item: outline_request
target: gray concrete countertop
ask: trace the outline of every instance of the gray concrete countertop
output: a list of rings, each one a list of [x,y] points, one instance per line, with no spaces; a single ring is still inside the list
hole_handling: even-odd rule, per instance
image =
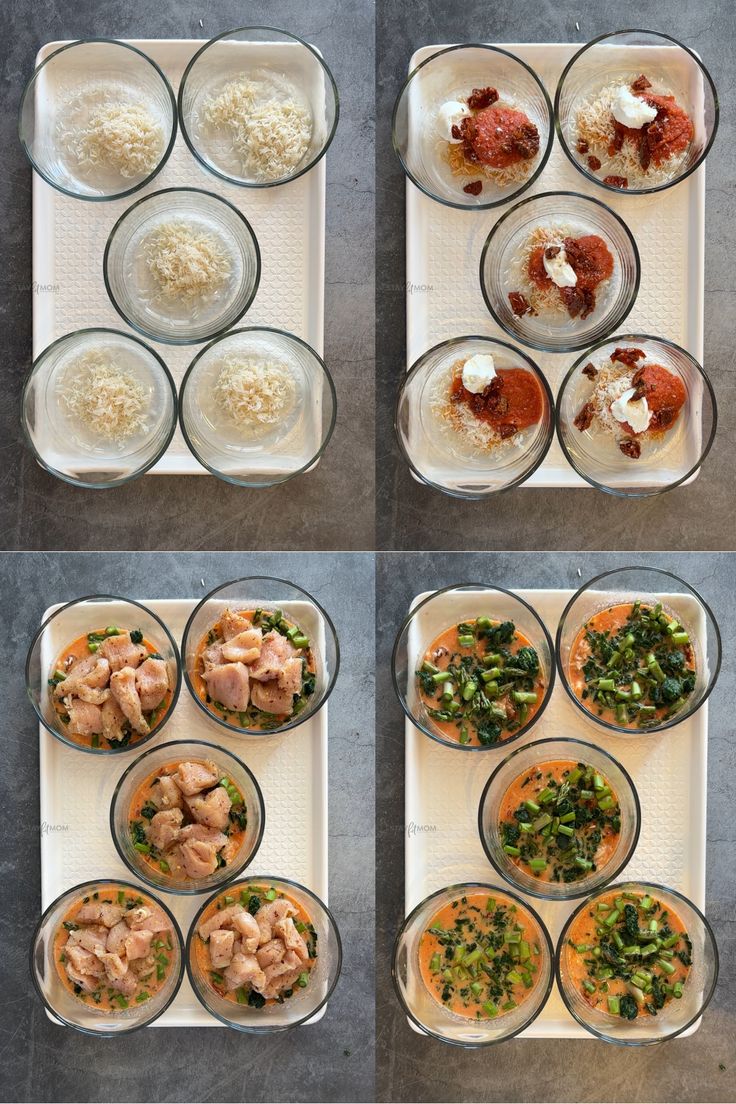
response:
[[[96,549],[241,548],[366,549],[374,547],[373,474],[373,361],[374,181],[373,158],[374,107],[373,0],[309,0],[264,0],[260,3],[220,0],[213,5],[191,0],[160,4],[129,0],[125,4],[78,0],[37,4],[16,0],[7,7],[6,31],[1,46],[4,108],[0,125],[4,161],[0,190],[5,262],[0,273],[0,314],[5,328],[0,425],[4,471],[0,493],[0,547],[11,549]],[[230,28],[259,23],[289,30],[320,47],[334,74],[340,93],[341,115],[336,137],[327,155],[325,358],[338,390],[338,421],[332,441],[316,470],[277,488],[259,491],[232,487],[210,476],[144,477],[129,486],[101,493],[68,487],[39,468],[23,441],[19,421],[20,388],[31,361],[31,171],[18,141],[16,111],[25,83],[32,74],[35,54],[44,42],[97,35],[124,38],[207,38]]]
[[[694,5],[681,0],[662,5],[641,4],[638,0],[577,2],[488,4],[485,0],[426,0],[418,4],[380,3],[376,46],[377,68],[377,396],[377,459],[378,547],[392,549],[439,548],[601,549],[670,547],[674,538],[679,548],[727,549],[733,547],[731,454],[736,438],[736,387],[732,320],[736,304],[731,257],[734,239],[732,211],[736,194],[734,148],[736,96],[731,78],[734,31],[729,5],[709,0]],[[714,446],[696,482],[654,499],[628,501],[607,497],[592,489],[550,490],[517,489],[485,503],[456,501],[415,482],[396,445],[392,425],[396,395],[405,370],[405,189],[403,172],[392,150],[390,127],[393,105],[413,51],[422,45],[468,41],[505,42],[586,42],[597,35],[622,28],[643,26],[664,30],[700,52],[719,90],[721,113],[719,133],[706,170],[705,367],[715,387],[719,408],[719,427]]]
[[[374,1099],[373,930],[373,882],[374,854],[373,559],[372,555],[256,554],[244,558],[235,554],[44,554],[0,555],[4,593],[15,597],[3,606],[0,668],[5,674],[1,729],[5,760],[2,799],[6,829],[0,872],[5,893],[0,923],[4,946],[0,1034],[4,1056],[0,1085],[0,1099],[7,1101],[333,1101]],[[24,690],[24,656],[44,610],[52,603],[111,589],[134,598],[201,596],[218,584],[248,573],[272,575],[294,580],[316,596],[334,620],[342,651],[341,670],[329,703],[329,902],[342,934],[344,956],[342,976],[320,1023],[269,1037],[252,1037],[224,1028],[143,1030],[120,1040],[95,1040],[50,1023],[32,985],[28,967],[29,938],[40,911],[38,771],[38,725]]]
[[[380,555],[377,574],[377,700],[382,704],[377,713],[377,984],[377,1098],[387,1101],[530,1101],[709,1102],[734,1100],[734,1038],[736,1034],[736,920],[736,830],[732,815],[732,783],[736,761],[730,721],[736,684],[729,630],[736,619],[736,566],[733,556],[672,554],[638,557],[624,554],[502,553]],[[638,562],[674,571],[699,590],[716,614],[725,637],[724,665],[709,704],[707,872],[707,915],[714,928],[720,952],[721,971],[717,991],[697,1034],[651,1048],[624,1050],[595,1040],[514,1040],[480,1051],[464,1051],[420,1036],[410,1029],[392,989],[390,959],[395,934],[403,918],[404,812],[404,717],[391,685],[390,668],[393,640],[414,596],[422,591],[473,579],[489,581],[510,588],[576,588],[603,570]]]

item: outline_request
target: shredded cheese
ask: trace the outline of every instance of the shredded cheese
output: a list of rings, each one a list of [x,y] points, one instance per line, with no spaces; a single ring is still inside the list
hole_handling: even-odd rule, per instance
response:
[[[89,350],[67,365],[59,382],[60,399],[68,413],[100,438],[120,444],[146,429],[147,406],[145,389],[133,375],[122,368],[109,353],[102,350]]]
[[[231,261],[221,241],[214,235],[201,228],[180,220],[173,220],[159,225],[144,238],[143,251],[147,266],[158,287],[160,296],[169,300],[179,299],[187,302],[212,296],[226,283],[231,273]]]
[[[296,382],[289,366],[274,360],[245,355],[228,354],[224,358],[215,386],[215,397],[220,407],[234,424],[251,435],[267,432],[283,421],[294,406],[296,399]]]
[[[164,145],[164,133],[161,125],[142,102],[106,100],[86,112],[79,110],[80,122],[71,124],[64,132],[65,145],[83,171],[92,172],[101,168],[112,169],[128,180],[147,175],[153,171],[162,157]],[[86,114],[86,121],[81,120]]]
[[[553,229],[548,227],[536,227],[527,238],[518,254],[517,261],[518,269],[523,291],[529,302],[538,315],[551,314],[567,314],[567,309],[558,287],[552,282],[548,285],[541,287],[529,278],[528,271],[529,262],[532,254],[539,246],[546,247],[551,244],[559,244],[567,237],[575,237],[576,233],[571,227],[560,225]]]
[[[264,180],[274,180],[289,175],[302,160],[309,146],[312,133],[312,117],[307,105],[298,96],[296,89],[279,87],[272,79],[243,76],[229,82],[219,94],[206,101],[203,112],[204,118],[214,129],[227,131],[235,151],[240,158],[247,173]]]
[[[635,370],[621,363],[607,360],[598,367],[598,375],[594,378],[592,391],[588,400],[598,429],[614,437],[620,436],[621,424],[614,416],[611,411],[612,404],[632,387],[632,381]]]

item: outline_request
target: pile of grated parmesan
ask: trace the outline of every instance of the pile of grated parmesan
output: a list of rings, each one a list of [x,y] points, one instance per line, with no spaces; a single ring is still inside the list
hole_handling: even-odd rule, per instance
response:
[[[215,397],[220,407],[234,424],[252,436],[264,434],[283,421],[293,408],[296,400],[296,381],[288,365],[274,360],[248,355],[227,354],[224,358],[215,386]]]
[[[104,168],[114,170],[127,180],[151,174],[163,155],[164,143],[163,127],[156,120],[144,103],[108,100],[93,107],[85,121],[70,125],[64,132],[65,145],[80,167],[87,172]]]
[[[611,411],[612,404],[631,387],[635,369],[621,363],[608,360],[598,367],[598,374],[592,382],[593,387],[588,401],[591,405],[594,417],[594,423],[598,429],[615,437],[621,436],[621,424],[614,416]],[[646,361],[640,361],[637,367],[641,367]]]
[[[443,427],[459,437],[469,448],[481,452],[497,448],[502,442],[500,435],[490,423],[475,416],[466,403],[453,401],[451,388],[455,378],[460,375],[467,358],[463,358],[453,363],[447,371],[439,374],[431,395],[430,408]]]
[[[161,296],[170,300],[177,299],[188,302],[211,295],[220,289],[231,276],[231,261],[222,244],[215,235],[181,220],[173,220],[159,225],[145,237],[143,247],[146,264],[157,285]]]
[[[110,354],[102,350],[89,350],[67,365],[59,382],[60,399],[67,412],[102,439],[121,444],[136,434],[145,430],[147,407],[145,390],[138,380],[130,373],[121,368]]]
[[[312,116],[306,105],[284,91],[279,95],[280,89],[271,81],[243,76],[229,82],[220,93],[206,102],[203,112],[205,120],[215,129],[227,131],[247,173],[264,180],[276,180],[288,175],[299,165],[308,149],[312,133]]]
[[[541,287],[530,279],[528,273],[529,262],[532,254],[538,247],[562,243],[566,237],[581,236],[570,226],[559,225],[553,228],[539,226],[534,229],[525,241],[516,258],[524,293],[534,310],[540,315],[553,313],[567,315],[567,309],[558,287],[551,280],[548,286]]]

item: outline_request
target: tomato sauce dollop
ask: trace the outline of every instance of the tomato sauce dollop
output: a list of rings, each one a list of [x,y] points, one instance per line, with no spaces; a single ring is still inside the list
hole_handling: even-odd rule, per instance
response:
[[[495,169],[505,169],[522,160],[528,160],[536,155],[539,149],[539,134],[536,127],[523,112],[515,109],[493,105],[479,111],[473,116],[463,120],[461,132],[467,154],[471,159]]]
[[[614,265],[613,257],[604,240],[598,235],[590,234],[576,238],[568,237],[564,239],[564,247],[567,261],[573,269],[577,278],[577,284],[571,288],[559,288],[560,295],[571,316],[587,317],[595,307],[595,290],[599,284],[611,277]],[[540,245],[531,252],[527,267],[529,279],[542,290],[552,287],[553,283],[544,266],[545,251],[559,247]]]
[[[465,403],[479,419],[492,425],[504,438],[538,423],[541,419],[543,411],[543,399],[541,389],[537,381],[531,373],[521,368],[498,369],[495,379],[481,394],[474,394],[463,386],[461,374],[457,374],[452,383],[451,394],[453,400]]]
[[[681,378],[657,363],[642,365],[633,376],[632,385],[645,396],[651,415],[648,431],[654,432],[667,430],[674,422],[687,399],[687,392]]]

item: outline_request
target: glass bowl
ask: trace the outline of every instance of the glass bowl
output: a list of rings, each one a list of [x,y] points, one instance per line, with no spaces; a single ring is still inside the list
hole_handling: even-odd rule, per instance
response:
[[[719,966],[718,950],[710,924],[698,908],[683,895],[674,889],[650,881],[624,881],[608,886],[579,904],[563,928],[556,948],[555,965],[557,985],[565,1005],[570,1013],[584,1029],[603,1041],[628,1046],[643,1046],[666,1041],[686,1032],[701,1016],[710,1002],[718,980]],[[600,897],[614,891],[644,893],[672,910],[680,918],[693,945],[693,962],[680,999],[672,999],[655,1015],[637,1016],[633,1021],[593,1008],[576,988],[571,977],[572,950],[568,941],[568,933],[579,914],[593,906]]]
[[[266,738],[291,730],[315,715],[323,706],[332,692],[339,668],[339,646],[333,623],[324,609],[309,593],[293,583],[276,578],[256,576],[232,581],[218,586],[203,598],[193,611],[186,625],[182,639],[182,650],[185,682],[194,702],[211,722],[239,736]],[[208,709],[206,689],[199,690],[196,683],[197,650],[203,639],[227,608],[244,611],[260,609],[271,612],[279,609],[308,635],[310,649],[315,660],[316,672],[315,689],[306,707],[296,715],[267,729],[250,728],[232,724]]]
[[[574,704],[588,721],[621,736],[636,739],[671,728],[693,715],[708,698],[717,680],[721,664],[721,640],[719,628],[713,613],[698,592],[678,576],[661,569],[643,566],[630,566],[602,573],[583,585],[571,598],[561,616],[556,637],[557,666],[562,684]],[[571,684],[569,668],[572,650],[582,626],[596,614],[615,605],[635,601],[637,598],[653,605],[661,603],[664,612],[676,619],[688,634],[694,651],[697,677],[695,687],[688,700],[687,706],[662,723],[644,728],[629,728],[606,720],[592,711],[577,697]]]
[[[553,643],[546,627],[534,609],[519,596],[498,586],[480,583],[468,583],[448,586],[418,599],[397,634],[392,657],[392,677],[395,692],[408,719],[426,735],[445,747],[464,752],[499,752],[533,728],[542,716],[550,700],[555,679]],[[541,678],[546,687],[543,699],[531,717],[513,733],[491,745],[463,744],[445,737],[432,721],[417,689],[415,673],[429,647],[441,632],[454,624],[484,615],[495,621],[513,621],[517,629],[537,651]]]
[[[415,363],[405,378],[398,396],[395,417],[395,430],[402,453],[415,475],[429,486],[455,497],[477,499],[517,486],[530,477],[543,461],[553,438],[554,400],[546,378],[537,365],[524,353],[505,342],[482,336],[464,336],[440,343],[427,351]],[[540,419],[535,425],[522,430],[491,448],[464,437],[443,414],[457,409],[457,404],[437,404],[448,389],[454,363],[477,354],[493,356],[496,367],[502,369],[521,369],[530,373],[538,383],[542,410]]]
[[[256,778],[246,764],[223,747],[197,740],[171,741],[146,751],[125,770],[116,786],[110,808],[110,830],[118,854],[133,875],[160,891],[183,895],[201,894],[212,890],[237,877],[254,858],[261,844],[265,826],[265,812],[262,792]],[[220,867],[211,875],[198,879],[175,879],[155,869],[133,846],[130,830],[130,809],[137,790],[157,769],[183,760],[212,760],[243,795],[247,818],[246,832],[238,853],[228,865]]]
[[[84,200],[99,201],[118,199],[132,194],[148,184],[163,168],[174,146],[177,127],[176,101],[168,79],[153,60],[131,44],[103,38],[71,42],[54,51],[39,64],[23,92],[19,114],[19,134],[22,147],[34,170],[49,184],[65,195]],[[124,104],[143,108],[158,131],[152,133],[153,146],[148,157],[139,158],[139,164],[127,166],[125,174],[112,164],[106,170],[85,162],[96,154],[74,138],[74,127],[97,126],[105,133],[104,108],[122,100]]]
[[[267,27],[246,27],[222,33],[204,45],[193,57],[184,72],[179,90],[178,105],[182,134],[191,152],[205,170],[232,184],[252,188],[264,188],[286,183],[306,173],[324,156],[334,136],[339,116],[339,100],[334,78],[317,50],[290,33]],[[254,89],[279,101],[293,101],[304,114],[304,125],[311,119],[310,133],[303,136],[303,154],[292,164],[278,158],[273,166],[261,168],[238,153],[231,130],[207,117],[213,100],[213,111],[218,97],[245,91],[236,86],[246,73],[251,77],[251,95]]]
[[[261,270],[260,250],[252,227],[236,207],[222,197],[194,188],[170,188],[147,195],[128,208],[114,225],[106,245],[103,260],[104,281],[111,303],[126,323],[149,339],[172,345],[198,344],[218,336],[234,325],[250,308],[259,286]],[[146,242],[156,233],[181,223],[204,235],[203,245],[218,245],[229,269],[222,276],[222,285],[205,298],[195,292],[193,298],[168,296],[161,291],[146,261]]]
[[[541,80],[528,65],[504,49],[478,43],[451,46],[436,52],[416,66],[405,81],[398,95],[393,112],[392,135],[394,149],[407,176],[422,191],[433,199],[450,207],[479,210],[488,209],[507,202],[527,189],[542,172],[551,151],[553,136],[551,103]],[[496,183],[484,173],[482,191],[476,195],[463,191],[464,176],[455,177],[442,149],[447,146],[437,125],[437,112],[445,102],[463,100],[475,89],[489,86],[497,87],[502,102],[511,104],[526,114],[539,132],[540,150],[530,164],[528,174],[509,178],[499,177]]]
[[[37,925],[30,948],[31,975],[37,992],[49,1013],[65,1025],[86,1034],[102,1038],[126,1035],[153,1022],[166,1011],[177,995],[184,975],[184,951],[182,935],[174,916],[160,898],[132,883],[119,879],[96,879],[81,883],[66,891],[48,906]],[[106,1013],[76,998],[60,980],[53,957],[55,935],[65,915],[80,897],[119,888],[133,891],[162,910],[171,923],[174,962],[171,965],[166,983],[154,997],[141,1003],[132,1002],[127,1009]]]
[[[557,435],[567,460],[579,475],[597,489],[623,497],[646,497],[662,493],[684,483],[696,474],[709,453],[717,429],[717,402],[711,383],[703,369],[688,352],[671,342],[645,334],[625,334],[612,337],[588,349],[567,372],[558,391],[556,414]],[[640,441],[641,457],[633,459],[623,454],[614,437],[594,426],[582,431],[575,426],[575,419],[594,391],[594,382],[584,372],[590,363],[596,369],[607,362],[617,346],[633,345],[646,353],[646,360],[662,366],[681,380],[687,394],[686,403],[673,426],[663,434]]]
[[[553,981],[553,949],[550,937],[542,920],[531,906],[506,887],[480,882],[467,882],[439,889],[420,902],[405,919],[396,937],[392,961],[392,978],[397,996],[407,1016],[421,1031],[442,1042],[468,1048],[479,1048],[513,1038],[530,1025],[543,1009],[549,997]],[[462,894],[470,895],[477,891],[511,901],[526,914],[532,924],[541,953],[540,969],[531,995],[513,1010],[496,1018],[476,1021],[456,1015],[438,1003],[424,984],[419,967],[419,945],[422,934],[438,911]]]
[[[166,451],[176,429],[177,409],[176,387],[164,362],[152,348],[135,337],[113,329],[98,327],[75,331],[56,340],[39,355],[24,383],[21,404],[21,421],[26,440],[39,464],[56,477],[73,485],[93,489],[103,489],[125,484],[147,472]],[[67,377],[75,374],[92,382],[106,383],[110,367],[126,373],[128,396],[143,409],[137,428],[101,433],[88,423],[94,415],[93,404],[73,406],[66,390]]]
[[[261,487],[276,485],[308,470],[318,462],[332,435],[336,416],[336,397],[333,381],[323,361],[311,347],[293,334],[267,327],[250,327],[229,332],[206,346],[193,360],[184,378],[180,392],[180,419],[183,436],[196,459],[213,474],[227,482],[242,486]],[[237,370],[237,361],[250,361],[255,369],[270,363],[282,369],[282,384],[286,390],[284,411],[280,421],[260,423],[252,419],[250,425],[241,428],[236,419],[217,399],[217,385],[224,372]]]
[[[222,889],[207,899],[192,921],[186,944],[186,964],[188,977],[197,998],[207,1011],[223,1024],[236,1030],[258,1035],[264,1035],[297,1027],[311,1020],[327,1003],[338,981],[342,964],[342,947],[339,931],[330,910],[312,891],[294,881],[262,874],[227,885],[228,895],[237,898],[241,891],[266,885],[291,898],[307,913],[316,932],[318,955],[306,988],[295,988],[293,996],[280,1002],[270,1002],[260,1008],[228,1000],[217,993],[208,983],[196,956],[197,926],[202,915],[221,894]]]
[[[560,78],[555,97],[555,125],[562,149],[578,171],[598,186],[620,194],[637,195],[654,193],[673,186],[690,175],[705,159],[714,141],[719,121],[719,106],[717,93],[710,75],[695,53],[666,34],[644,30],[624,30],[597,37],[577,52],[567,65]],[[694,126],[694,138],[673,170],[653,168],[650,181],[643,173],[639,184],[629,177],[627,189],[604,183],[606,175],[620,175],[606,157],[607,149],[578,151],[577,119],[581,101],[598,98],[609,86],[634,81],[641,73],[648,77],[655,93],[673,95],[689,114]],[[588,158],[593,152],[603,153],[602,168],[593,171],[588,164]]]
[[[26,691],[40,722],[54,737],[75,750],[98,755],[116,755],[135,752],[159,734],[174,712],[181,685],[181,665],[177,646],[167,627],[155,613],[140,603],[131,599],[108,595],[90,595],[72,601],[57,608],[45,620],[33,638],[27,655],[25,669]],[[53,704],[49,679],[58,657],[65,648],[83,634],[101,629],[110,625],[139,629],[145,638],[156,646],[159,654],[167,663],[172,696],[169,707],[148,734],[119,747],[99,748],[89,747],[73,740],[65,733]]]
[[[487,858],[498,874],[522,893],[550,900],[568,900],[585,896],[614,879],[629,861],[636,847],[640,835],[641,808],[634,782],[623,766],[602,748],[584,741],[568,738],[540,740],[515,749],[497,767],[486,783],[479,803],[478,824],[480,840]],[[515,864],[505,852],[499,828],[501,808],[508,788],[522,775],[545,763],[572,760],[594,767],[612,787],[621,811],[621,829],[615,849],[605,864],[581,879],[572,883],[542,881]]]
[[[547,192],[537,194],[521,201],[499,218],[487,237],[480,258],[480,286],[487,308],[500,327],[513,338],[530,347],[552,353],[567,352],[585,348],[616,330],[628,315],[637,296],[640,282],[640,261],[638,249],[632,234],[619,215],[598,200],[572,192]],[[596,291],[596,307],[587,318],[572,318],[562,304],[559,309],[549,306],[535,314],[515,315],[508,295],[519,291],[526,296],[532,286],[525,270],[531,236],[538,229],[553,232],[556,237],[595,235],[603,239],[613,257],[613,274]]]

